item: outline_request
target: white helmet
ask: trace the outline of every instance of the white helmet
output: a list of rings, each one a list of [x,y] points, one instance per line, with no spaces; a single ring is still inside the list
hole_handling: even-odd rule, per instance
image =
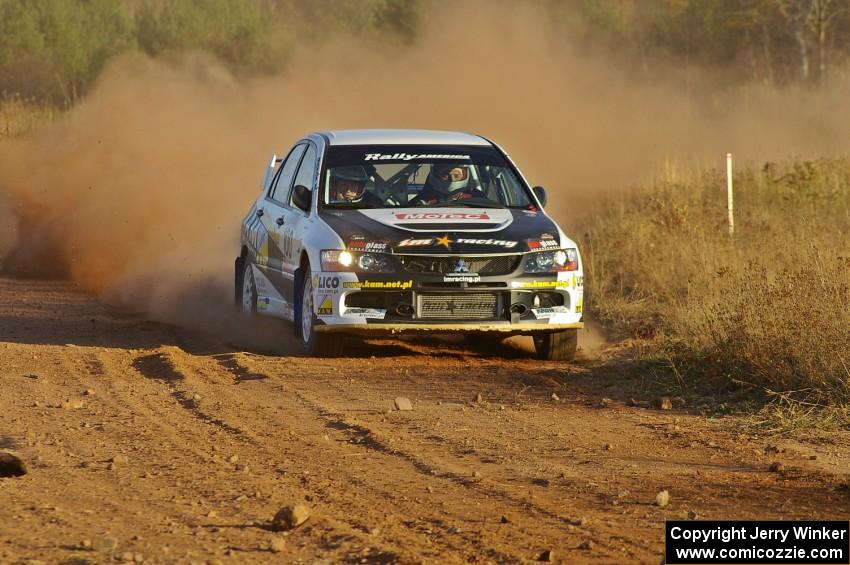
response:
[[[425,183],[433,187],[437,191],[444,194],[451,194],[464,189],[469,185],[469,169],[467,165],[453,164],[433,164]]]
[[[337,203],[344,202],[358,202],[362,200],[369,177],[363,166],[344,166],[342,167],[335,167],[330,169],[331,191],[331,202]]]

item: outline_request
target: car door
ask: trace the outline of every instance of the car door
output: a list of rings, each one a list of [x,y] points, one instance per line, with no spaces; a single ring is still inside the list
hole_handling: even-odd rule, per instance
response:
[[[310,224],[310,209],[300,208],[293,198],[294,188],[290,193],[285,222],[283,229],[283,265],[284,277],[290,280],[290,285],[294,284],[295,271],[299,268],[301,254],[305,237]],[[305,153],[291,187],[303,186],[315,194],[314,187],[318,162],[318,151],[315,145],[310,143]]]
[[[282,300],[283,304],[272,306],[269,310],[276,311],[282,309],[284,315],[291,309],[292,281],[284,274],[284,251],[283,228],[285,224],[290,191],[295,174],[307,147],[307,143],[300,143],[292,149],[281,167],[266,196],[258,207],[257,213],[268,236],[265,247],[257,256],[257,266],[272,286],[265,294],[267,299],[277,302]],[[264,294],[262,290],[258,289],[260,295]]]

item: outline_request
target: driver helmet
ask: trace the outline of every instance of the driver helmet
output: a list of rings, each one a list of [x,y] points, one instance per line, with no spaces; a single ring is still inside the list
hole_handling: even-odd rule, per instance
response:
[[[431,167],[427,181],[437,191],[444,194],[450,194],[466,189],[469,183],[469,169],[467,165],[453,164],[436,164]]]
[[[330,173],[330,193],[331,201],[336,203],[353,202],[359,202],[363,197],[369,176],[362,166],[345,166],[331,168]]]

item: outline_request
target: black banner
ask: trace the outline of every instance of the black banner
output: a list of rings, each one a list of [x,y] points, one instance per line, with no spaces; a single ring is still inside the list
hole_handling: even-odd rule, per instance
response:
[[[779,564],[846,565],[850,562],[850,522],[844,521],[667,521],[665,536],[665,563],[672,565],[730,564]]]

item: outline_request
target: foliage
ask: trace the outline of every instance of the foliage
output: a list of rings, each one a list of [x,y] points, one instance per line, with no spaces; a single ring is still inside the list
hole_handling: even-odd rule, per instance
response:
[[[349,2],[318,0],[303,3],[284,0],[0,0],[0,90],[57,104],[70,105],[88,89],[109,57],[131,49],[138,49],[152,56],[162,56],[189,51],[208,52],[225,62],[238,74],[277,72],[284,66],[299,43],[323,41],[332,33],[380,34],[388,32],[411,37],[417,22],[417,3],[401,0],[353,0]]]
[[[618,336],[649,338],[653,357],[659,360],[685,389],[707,382],[730,389],[740,388],[811,404],[850,403],[850,249],[847,245],[850,222],[850,164],[839,159],[775,164],[767,163],[760,171],[745,170],[736,175],[736,233],[731,239],[727,233],[723,171],[705,171],[684,173],[672,169],[630,195],[618,197],[587,225],[586,247],[590,306]]]
[[[133,24],[126,6],[113,0],[0,0],[0,90],[70,102],[80,95],[109,57],[134,45]]]
[[[259,69],[266,55],[266,46],[264,39],[274,25],[266,18],[258,3],[239,0],[168,0],[157,5],[149,4],[142,7],[136,17],[138,46],[152,57],[171,52],[190,51],[208,51],[226,62],[249,71]]]
[[[5,95],[0,97],[0,140],[25,134],[34,131],[45,124],[57,118],[59,113],[54,107],[40,103],[34,100],[23,99],[16,95]]]

